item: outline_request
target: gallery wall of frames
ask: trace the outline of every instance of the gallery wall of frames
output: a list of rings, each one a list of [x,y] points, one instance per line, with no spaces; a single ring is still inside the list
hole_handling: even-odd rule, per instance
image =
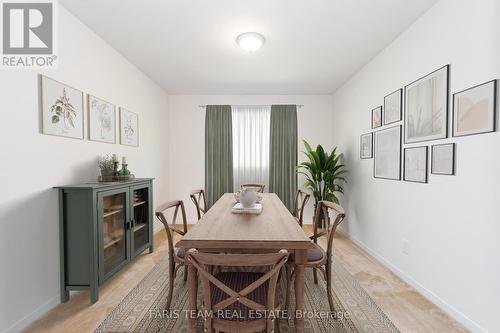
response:
[[[88,140],[112,144],[116,144],[116,133],[118,129],[120,144],[135,147],[139,147],[139,121],[138,114],[119,106],[119,119],[117,125],[117,114],[115,105],[93,95],[87,93],[85,104],[84,92],[43,75],[39,75],[39,80],[41,123],[41,130],[43,134],[59,136],[77,139],[84,139],[86,135]],[[87,122],[87,136],[84,132],[85,117]]]
[[[373,176],[377,178],[422,183],[428,183],[430,163],[430,174],[439,175],[456,175],[456,142],[439,143],[439,140],[449,139],[450,115],[451,112],[451,137],[456,137],[496,132],[497,96],[497,79],[473,86],[467,89],[453,93],[450,101],[450,65],[446,65],[383,97],[383,104],[371,110],[371,127],[373,131],[360,136],[360,159],[373,159]]]

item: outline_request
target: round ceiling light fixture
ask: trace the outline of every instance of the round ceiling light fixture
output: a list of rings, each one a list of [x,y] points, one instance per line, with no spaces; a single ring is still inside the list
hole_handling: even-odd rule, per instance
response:
[[[258,33],[254,32],[247,32],[241,34],[237,36],[236,41],[241,48],[245,51],[250,52],[254,52],[261,48],[264,44],[265,40],[264,36]]]

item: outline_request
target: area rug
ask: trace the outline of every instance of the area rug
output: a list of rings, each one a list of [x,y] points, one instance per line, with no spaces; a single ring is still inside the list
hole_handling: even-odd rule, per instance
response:
[[[332,284],[335,312],[330,312],[327,296],[325,280],[318,274],[318,284],[314,283],[312,269],[307,269],[305,275],[305,332],[400,332],[367,294],[350,273],[344,269],[338,259],[333,259]],[[100,325],[94,332],[156,332],[160,333],[171,332],[176,333],[187,332],[186,310],[188,305],[188,291],[183,279],[182,270],[178,273],[174,283],[174,293],[171,306],[172,311],[166,314],[163,311],[166,302],[168,287],[168,259],[165,258],[157,264],[137,286],[132,290]],[[280,316],[278,327],[279,331],[284,333],[295,332],[293,317],[294,312],[293,283],[288,291],[291,295],[290,308],[283,312]],[[203,332],[203,320],[200,316],[198,323],[198,331]],[[199,303],[201,305],[201,287],[200,285]],[[283,280],[279,285],[287,287]]]

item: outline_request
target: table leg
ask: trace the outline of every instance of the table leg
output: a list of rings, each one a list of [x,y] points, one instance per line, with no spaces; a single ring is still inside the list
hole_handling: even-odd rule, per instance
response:
[[[304,292],[305,288],[304,265],[307,261],[307,250],[296,250],[295,253],[295,286],[294,284],[295,290],[296,312],[295,322],[296,332],[304,332],[304,317],[302,313],[297,316],[297,312],[304,312]]]
[[[188,263],[188,298],[189,296],[188,303],[188,332],[192,333],[196,333],[197,319],[197,314],[196,316],[197,308],[197,275],[196,268],[192,265]]]

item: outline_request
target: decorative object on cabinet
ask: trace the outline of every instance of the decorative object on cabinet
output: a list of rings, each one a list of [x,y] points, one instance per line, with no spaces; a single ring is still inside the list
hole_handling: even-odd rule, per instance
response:
[[[107,176],[99,176],[98,178],[98,182],[104,183],[115,182],[126,182],[135,179],[135,175],[131,174],[127,175],[121,175],[113,176],[115,175]]]
[[[453,136],[462,136],[485,133],[491,132],[495,132],[496,116],[496,110],[497,80],[493,80],[464,90],[453,95]]]
[[[421,146],[419,147],[404,148],[404,180],[410,182],[427,183],[428,175],[427,165],[428,165],[428,146]]]
[[[89,126],[88,128],[89,140],[108,143],[116,144],[116,125],[115,106],[112,104],[89,94],[88,97],[88,122]]]
[[[130,172],[127,167],[128,167],[127,159],[124,155],[122,158],[122,168],[119,172],[119,175],[122,176],[126,176],[130,175]]]
[[[441,175],[455,175],[455,143],[446,143],[448,144],[433,145],[431,153],[432,157],[431,162],[431,173]]]
[[[400,121],[401,121],[402,109],[402,90],[401,88],[384,97],[384,125],[386,125]]]
[[[447,138],[448,120],[449,69],[449,64],[413,82],[405,87],[405,143],[411,143],[439,139]]]
[[[380,106],[372,110],[372,129],[377,128],[382,126],[382,106]]]
[[[116,154],[113,154],[113,176],[117,176],[119,175],[118,166],[119,165],[118,158]]]
[[[105,155],[101,156],[98,159],[98,164],[101,172],[101,176],[105,177],[114,175],[115,161],[116,154],[112,156],[108,154]]]
[[[99,158],[99,165],[101,169],[101,176],[97,177],[99,182],[118,182],[129,181],[135,179],[135,176],[129,171],[127,161],[125,156],[122,157],[122,163],[120,171],[118,168],[119,163],[116,154],[113,154],[111,158],[109,154]]]
[[[123,108],[120,108],[120,143],[123,145],[134,146],[138,147],[138,114],[127,110]]]
[[[153,227],[152,212],[153,190],[151,177],[118,184],[91,183],[57,187],[59,191],[60,248],[61,294],[61,302],[67,302],[70,290],[89,290],[92,304],[98,300],[98,287],[120,270],[132,260],[148,248],[150,253],[153,251]]]
[[[81,91],[54,80],[43,75],[40,75],[40,90],[42,133],[44,134],[74,138],[80,139],[84,139],[83,103],[84,93]]]
[[[395,180],[401,180],[401,125],[397,125],[392,127],[374,132],[374,177],[379,178]]]
[[[373,158],[373,133],[368,133],[360,136],[360,158],[363,159],[369,159]]]

